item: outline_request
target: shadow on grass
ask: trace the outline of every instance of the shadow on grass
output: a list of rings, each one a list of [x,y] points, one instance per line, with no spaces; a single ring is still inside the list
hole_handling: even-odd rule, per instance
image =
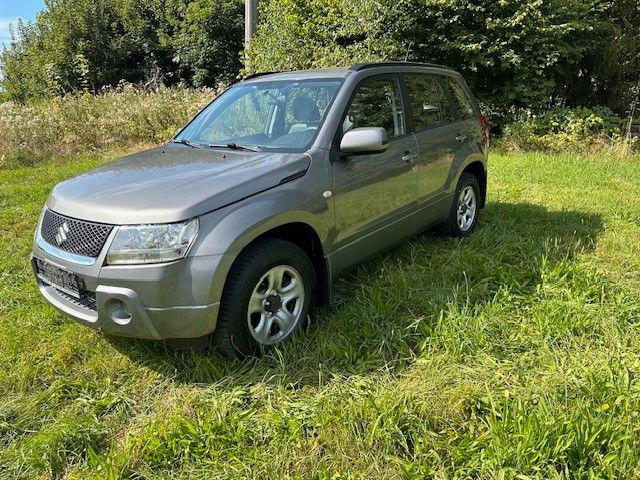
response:
[[[137,363],[146,366],[179,383],[216,383],[235,386],[265,381],[293,389],[305,384],[320,384],[336,375],[365,374],[383,367],[399,370],[411,363],[416,346],[422,342],[445,309],[462,311],[481,307],[495,298],[497,292],[505,290],[520,297],[531,296],[542,280],[542,265],[571,261],[578,255],[591,251],[604,227],[600,215],[573,211],[550,211],[543,207],[525,203],[512,204],[495,202],[488,204],[482,214],[478,228],[471,237],[463,240],[443,239],[428,233],[417,237],[351,271],[335,283],[332,307],[313,312],[312,325],[286,346],[260,358],[241,362],[224,359],[211,347],[195,352],[175,351],[159,342],[114,338],[108,338],[114,347]],[[415,329],[416,322],[422,322],[422,328]]]

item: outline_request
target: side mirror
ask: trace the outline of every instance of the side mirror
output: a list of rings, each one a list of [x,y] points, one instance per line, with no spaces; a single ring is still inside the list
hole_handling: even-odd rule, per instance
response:
[[[367,127],[365,128],[356,128],[345,133],[340,144],[340,148],[343,153],[352,154],[379,153],[387,150],[389,141],[387,131],[382,128],[373,128]]]
[[[440,108],[437,106],[432,105],[428,104],[423,104],[423,112],[427,113],[428,114],[439,114],[440,112]]]

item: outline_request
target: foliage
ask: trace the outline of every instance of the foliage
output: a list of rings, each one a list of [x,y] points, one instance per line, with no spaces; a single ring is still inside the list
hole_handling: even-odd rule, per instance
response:
[[[573,150],[592,151],[599,145],[610,144],[620,140],[623,135],[624,120],[617,116],[608,107],[595,107],[591,109],[581,107],[573,109],[556,108],[537,115],[524,115],[514,122],[506,126],[501,141],[511,148],[530,150],[543,150],[552,151]]]
[[[174,49],[176,61],[189,71],[185,76],[195,87],[214,86],[222,82],[229,82],[235,79],[241,68],[241,52],[244,47],[244,21],[243,16],[244,10],[241,2],[237,0],[212,1],[208,0],[189,1],[185,9],[185,14],[178,26],[176,34],[170,42]]]
[[[0,166],[15,163],[32,165],[53,155],[66,155],[108,147],[127,147],[144,142],[158,142],[166,140],[216,94],[213,90],[170,89],[162,88],[156,91],[146,91],[122,85],[118,90],[106,90],[101,95],[73,94],[23,105],[9,102],[0,104]]]
[[[46,9],[39,15],[34,23],[19,23],[11,47],[0,54],[0,64],[4,74],[0,84],[9,98],[16,101],[80,91],[98,93],[103,86],[116,86],[122,81],[150,86],[173,85],[181,82],[198,87],[211,86],[235,78],[241,67],[240,54],[243,39],[242,4],[237,0],[225,0],[213,2],[205,0],[48,0]]]
[[[602,2],[600,11],[603,18],[600,38],[596,38],[588,55],[584,56],[569,72],[562,85],[560,95],[571,105],[606,105],[618,113],[626,113],[634,97],[640,93],[640,3],[636,0],[613,0]]]
[[[351,65],[355,62],[386,59],[415,60],[445,64],[461,71],[481,100],[490,122],[497,130],[525,110],[537,113],[552,107],[606,106],[623,115],[640,86],[640,3],[635,0],[452,0],[263,0],[258,35],[249,54],[251,72]],[[16,25],[15,38],[9,49],[0,55],[2,97],[17,101],[79,91],[99,92],[103,86],[116,86],[120,81],[151,86],[184,84],[200,87],[233,81],[242,70],[243,8],[241,0],[47,0],[47,6],[34,23]]]
[[[70,155],[86,151],[119,146],[127,148],[143,142],[155,143],[165,141],[203,106],[215,96],[216,90],[209,89],[199,90],[184,88],[161,88],[157,90],[142,90],[129,85],[122,85],[116,89],[106,89],[99,95],[84,93],[72,94],[24,104],[12,102],[0,103],[0,167],[14,164],[33,165],[55,155]],[[514,122],[505,126],[504,133],[497,143],[513,150],[536,150],[559,151],[566,149],[585,153],[601,151],[605,146],[611,155],[624,156],[629,148],[621,142],[623,120],[605,107],[571,109],[557,108],[541,114],[523,114]],[[620,150],[613,153],[612,148]]]
[[[638,160],[518,153],[492,155],[488,203],[474,236],[461,241],[419,236],[354,271],[336,283],[333,307],[313,313],[311,326],[288,345],[263,358],[239,363],[221,358],[215,351],[177,352],[156,342],[106,337],[75,323],[45,303],[36,287],[28,261],[34,224],[53,184],[116,156],[111,152],[0,170],[0,300],[0,477],[15,479],[48,478],[192,478],[322,478],[521,478],[636,478],[640,453],[640,361],[637,354],[640,343],[640,200],[620,193],[640,191]]]
[[[340,0],[268,0],[264,7],[258,35],[251,52],[252,68],[259,70],[281,70],[348,65],[362,61],[390,59],[407,59],[449,65],[463,74],[492,117],[492,124],[502,124],[522,108],[540,111],[555,105],[590,106],[599,98],[620,113],[628,105],[631,83],[638,81],[637,66],[640,59],[640,45],[637,40],[640,29],[640,4],[622,0],[607,1],[601,0],[516,0],[512,1],[476,0],[447,1],[437,0],[364,0],[360,2]],[[596,64],[606,56],[608,68],[583,69],[581,65]],[[623,27],[616,25],[621,15],[627,20]],[[593,88],[572,89],[576,83]],[[593,87],[602,95],[594,97]],[[619,33],[613,36],[606,34],[614,30]],[[618,62],[625,67],[613,66]]]

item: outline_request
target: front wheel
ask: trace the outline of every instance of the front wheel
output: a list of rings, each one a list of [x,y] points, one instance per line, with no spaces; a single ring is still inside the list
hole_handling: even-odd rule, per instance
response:
[[[258,353],[288,339],[306,320],[311,303],[315,285],[315,276],[312,264],[306,253],[296,245],[279,239],[265,239],[254,244],[241,254],[230,271],[224,291],[214,338],[219,350],[227,357],[241,357]]]
[[[470,235],[476,227],[480,206],[480,199],[481,192],[476,177],[470,174],[465,172],[460,177],[454,196],[454,201],[449,216],[445,222],[439,226],[439,231],[444,235],[454,237],[465,237]]]

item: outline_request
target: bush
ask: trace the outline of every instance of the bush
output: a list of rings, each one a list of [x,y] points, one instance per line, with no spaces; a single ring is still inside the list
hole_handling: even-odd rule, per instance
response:
[[[26,105],[9,102],[0,104],[0,166],[17,163],[30,165],[54,155],[67,155],[89,150],[129,146],[144,142],[160,142],[168,139],[191,117],[215,95],[215,90],[195,90],[182,88],[145,91],[126,86],[116,90],[109,90],[95,96],[87,94],[68,95]]]
[[[539,115],[524,114],[515,122],[505,127],[502,142],[510,149],[533,150],[542,150],[556,152],[564,150],[594,150],[607,145],[611,145],[621,140],[624,132],[624,120],[615,114],[607,107],[596,107],[592,108],[556,108]]]

